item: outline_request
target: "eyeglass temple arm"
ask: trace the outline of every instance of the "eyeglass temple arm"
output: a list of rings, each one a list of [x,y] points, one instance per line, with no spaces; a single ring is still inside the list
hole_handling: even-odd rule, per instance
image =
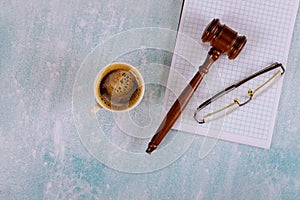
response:
[[[281,75],[285,73],[285,69],[281,63],[276,62],[259,71],[240,81],[234,84],[236,88],[248,81],[260,75],[277,68],[280,67],[282,70]]]
[[[202,121],[198,121],[196,118],[197,113],[204,108],[221,97],[228,93],[237,88],[241,85],[250,80],[260,75],[277,68],[280,67],[282,70],[281,75],[285,73],[285,69],[281,63],[276,62],[259,71],[232,85],[228,87],[224,90],[218,93],[212,97],[201,104],[194,113],[194,117],[200,124],[201,122]],[[253,98],[250,96],[249,100],[240,105],[241,106],[246,104]]]

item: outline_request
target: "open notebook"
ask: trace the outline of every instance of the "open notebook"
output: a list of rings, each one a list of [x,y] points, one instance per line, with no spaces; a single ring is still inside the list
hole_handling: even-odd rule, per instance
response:
[[[277,113],[277,109],[280,97],[282,85],[282,77],[276,84],[272,85],[247,105],[238,109],[232,113],[226,115],[226,116],[202,125],[197,124],[193,118],[193,114],[198,105],[219,91],[276,61],[281,62],[286,67],[287,60],[296,16],[298,8],[299,0],[279,0],[261,1],[257,0],[249,1],[226,0],[222,1],[212,0],[185,0],[179,27],[179,33],[177,38],[174,56],[172,62],[168,83],[169,92],[166,93],[166,106],[169,108],[196,72],[198,68],[203,62],[210,48],[209,44],[205,44],[201,43],[202,32],[212,19],[219,18],[221,23],[229,26],[240,34],[247,36],[247,43],[238,57],[234,60],[230,60],[224,55],[212,65],[209,72],[204,79],[181,116],[173,128],[191,133],[209,136],[215,138],[265,148],[269,148],[271,143],[272,135]],[[235,96],[247,95],[248,85],[235,91],[219,103],[229,104]]]

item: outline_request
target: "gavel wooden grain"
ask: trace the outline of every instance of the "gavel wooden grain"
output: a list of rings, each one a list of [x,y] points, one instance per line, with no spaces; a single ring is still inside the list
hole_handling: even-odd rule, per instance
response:
[[[245,36],[238,36],[238,33],[233,30],[227,26],[220,24],[219,19],[213,19],[211,23],[207,26],[203,33],[202,38],[202,42],[210,42],[211,46],[212,46],[208,53],[206,59],[192,79],[174,103],[168,112],[155,134],[152,138],[147,148],[146,152],[150,154],[154,151],[172,127],[188,103],[195,91],[197,89],[205,74],[207,74],[210,67],[222,54],[227,54],[229,59],[235,59],[239,54],[243,48],[247,41]]]

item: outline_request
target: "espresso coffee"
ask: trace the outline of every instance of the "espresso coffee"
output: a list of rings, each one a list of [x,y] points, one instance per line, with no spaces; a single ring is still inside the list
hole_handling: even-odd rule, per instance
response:
[[[96,96],[100,105],[110,110],[120,111],[121,110],[127,110],[136,105],[141,99],[143,95],[144,90],[143,81],[141,76],[137,70],[131,66],[125,63],[113,63],[107,67],[102,71],[98,77],[95,88],[96,92]]]

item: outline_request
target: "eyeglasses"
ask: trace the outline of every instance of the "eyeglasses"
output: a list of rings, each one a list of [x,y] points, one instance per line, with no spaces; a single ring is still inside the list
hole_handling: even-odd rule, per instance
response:
[[[285,73],[285,69],[281,63],[276,62],[259,71],[240,81],[228,87],[224,90],[218,93],[209,99],[204,102],[198,107],[194,113],[194,119],[200,124],[206,123],[206,119],[219,113],[223,111],[227,110],[235,105],[239,107],[243,106],[247,104],[252,100],[254,95],[260,90],[265,87],[271,82],[275,80],[275,78]],[[248,97],[245,101],[241,102],[238,98],[234,98],[232,103],[215,111],[209,113],[204,115],[201,119],[198,119],[198,113],[213,102],[232,91],[247,82],[261,75],[276,69],[280,68],[269,78],[256,88],[254,90],[250,89],[248,91]]]

